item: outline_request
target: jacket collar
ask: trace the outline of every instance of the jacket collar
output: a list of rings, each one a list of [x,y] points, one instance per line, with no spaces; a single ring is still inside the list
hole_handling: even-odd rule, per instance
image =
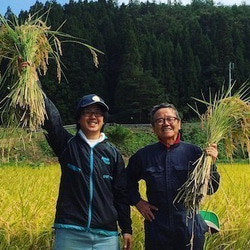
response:
[[[158,138],[160,143],[161,143],[169,149],[170,148],[174,147],[175,145],[180,143],[180,133],[178,133],[178,135],[174,143],[170,145],[167,145],[166,142],[165,142],[159,138]]]
[[[78,134],[80,137],[82,139],[88,143],[90,147],[92,147],[101,142],[105,140],[106,138],[105,134],[102,132],[101,133],[99,138],[95,140],[91,140],[86,137],[84,133],[80,130],[79,129]]]

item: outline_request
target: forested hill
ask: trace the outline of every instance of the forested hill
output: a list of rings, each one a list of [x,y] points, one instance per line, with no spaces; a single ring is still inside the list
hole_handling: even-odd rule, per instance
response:
[[[132,1],[127,5],[119,5],[113,0],[85,1],[71,1],[63,6],[53,1],[43,4],[38,2],[30,8],[30,14],[42,9],[46,11],[51,7],[47,22],[53,30],[57,30],[66,19],[65,23],[59,30],[74,36],[84,38],[85,42],[104,52],[104,55],[99,54],[99,68],[94,67],[90,51],[83,46],[71,43],[63,43],[63,54],[62,61],[65,65],[64,72],[67,82],[64,77],[59,85],[56,81],[56,67],[51,60],[48,74],[41,79],[44,90],[57,106],[61,113],[65,124],[73,123],[76,104],[80,97],[89,93],[96,93],[102,96],[111,107],[112,121],[123,123],[144,123],[149,121],[148,113],[152,106],[163,101],[167,101],[176,105],[186,120],[196,116],[186,103],[193,104],[192,97],[200,97],[202,91],[207,99],[209,91],[218,91],[222,85],[228,85],[229,63],[233,61],[232,79],[236,81],[236,88],[249,79],[250,70],[250,6],[245,5],[237,6],[215,6],[212,0],[194,0],[191,5],[184,6],[179,3],[158,4],[149,2],[141,3],[137,1]],[[21,12],[18,18],[23,20],[28,16],[28,12]],[[11,18],[11,9],[6,12],[6,18]]]

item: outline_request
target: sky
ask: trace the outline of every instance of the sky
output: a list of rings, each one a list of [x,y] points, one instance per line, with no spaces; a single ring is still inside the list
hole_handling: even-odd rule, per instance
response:
[[[0,14],[4,15],[6,12],[8,5],[11,9],[13,13],[17,15],[19,14],[21,10],[29,10],[30,6],[35,5],[33,4],[37,1],[35,0],[0,0]],[[250,5],[250,0],[214,0],[214,3],[217,4],[228,5],[230,6],[236,4],[236,5],[240,5],[243,3]],[[62,5],[69,2],[69,0],[57,0],[56,2]],[[181,0],[182,4],[185,5],[190,3],[192,1],[190,0]],[[118,0],[119,3],[125,2],[123,3],[127,4],[128,2],[128,0]],[[154,1],[157,3],[161,2],[162,3],[165,1],[167,2],[167,0],[159,0]],[[47,1],[39,0],[39,2],[45,3]],[[139,2],[143,1],[145,0],[139,0]],[[148,1],[151,2],[151,0]]]

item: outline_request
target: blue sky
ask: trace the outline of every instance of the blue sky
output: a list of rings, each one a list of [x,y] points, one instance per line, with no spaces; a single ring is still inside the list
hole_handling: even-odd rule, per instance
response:
[[[0,0],[0,14],[4,15],[6,11],[8,6],[10,6],[11,10],[16,14],[20,14],[18,13],[22,10],[29,10],[30,6],[31,6],[37,1],[35,0]],[[215,5],[216,4],[220,3],[224,5],[232,5],[236,4],[239,5],[243,3],[250,5],[250,0],[214,0]],[[69,0],[57,0],[57,3],[59,3],[62,5],[69,2]],[[184,4],[186,4],[190,3],[191,0],[182,0],[183,5]],[[122,3],[123,1],[126,5],[128,2],[128,0],[118,0],[118,2]],[[168,0],[156,0],[156,3],[167,1]],[[40,0],[39,2],[45,3],[47,1]],[[142,1],[144,0],[140,0],[138,1]],[[150,1],[152,0],[148,0]]]

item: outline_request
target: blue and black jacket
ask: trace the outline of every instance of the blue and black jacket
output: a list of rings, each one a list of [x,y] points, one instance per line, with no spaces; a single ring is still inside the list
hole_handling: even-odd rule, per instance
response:
[[[123,233],[132,233],[130,214],[130,208],[128,199],[127,180],[125,170],[124,162],[120,154],[106,139],[92,147],[82,138],[78,132],[73,136],[63,127],[60,115],[57,109],[49,99],[45,97],[45,101],[47,116],[43,127],[47,132],[45,135],[48,142],[58,158],[61,168],[61,176],[58,200],[57,201],[56,212],[54,228],[68,228],[82,230],[94,233],[106,235],[118,235],[117,221]]]

